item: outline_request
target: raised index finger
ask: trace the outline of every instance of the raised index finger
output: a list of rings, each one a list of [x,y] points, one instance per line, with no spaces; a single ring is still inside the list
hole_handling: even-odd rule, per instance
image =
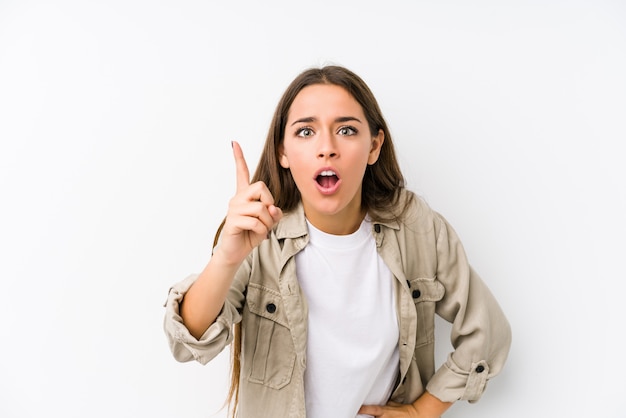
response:
[[[238,142],[234,141],[232,143],[233,150],[233,154],[235,159],[236,171],[236,179],[237,191],[240,191],[246,188],[250,184],[250,180],[248,167],[244,157],[243,152]]]

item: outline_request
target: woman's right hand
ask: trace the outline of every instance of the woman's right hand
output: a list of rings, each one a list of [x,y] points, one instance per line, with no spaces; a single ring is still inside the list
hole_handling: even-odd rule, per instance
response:
[[[234,276],[241,264],[251,251],[265,239],[270,231],[282,217],[282,211],[274,205],[274,199],[266,185],[262,181],[250,185],[248,168],[239,143],[233,142],[233,151],[236,167],[237,189],[235,196],[230,200],[229,206],[220,241],[207,265],[186,293],[180,305],[180,313],[186,328],[198,340],[215,321],[224,304]]]
[[[233,141],[232,145],[236,168],[236,194],[230,201],[225,223],[221,232],[220,243],[214,252],[214,256],[219,254],[223,262],[233,265],[238,265],[246,258],[248,254],[266,238],[271,230],[282,217],[282,210],[274,205],[274,199],[266,184],[260,181],[250,184],[248,167],[241,148],[237,142]]]

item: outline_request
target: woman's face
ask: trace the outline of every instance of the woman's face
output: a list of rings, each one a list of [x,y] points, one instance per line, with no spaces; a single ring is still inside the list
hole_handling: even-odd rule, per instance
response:
[[[365,215],[361,207],[361,193],[362,181],[366,166],[377,161],[384,138],[382,130],[372,135],[362,107],[344,88],[329,84],[317,84],[306,87],[299,92],[290,108],[285,128],[285,134],[279,150],[280,166],[289,169],[301,194],[306,216],[313,225],[326,232],[336,234],[347,234],[355,231]]]

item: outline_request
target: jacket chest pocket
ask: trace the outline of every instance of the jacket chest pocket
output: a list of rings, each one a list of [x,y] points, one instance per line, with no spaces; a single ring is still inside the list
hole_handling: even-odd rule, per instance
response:
[[[445,293],[445,288],[439,281],[434,278],[417,278],[408,281],[409,290],[414,301],[417,314],[417,327],[416,348],[434,342],[434,331],[435,325],[434,320],[436,303],[442,299]]]
[[[296,356],[284,306],[280,292],[250,282],[247,292],[247,304],[250,314],[246,319],[243,328],[243,350],[244,357],[242,361],[243,371],[249,382],[261,384],[274,389],[279,389],[285,386],[290,382],[293,372]]]

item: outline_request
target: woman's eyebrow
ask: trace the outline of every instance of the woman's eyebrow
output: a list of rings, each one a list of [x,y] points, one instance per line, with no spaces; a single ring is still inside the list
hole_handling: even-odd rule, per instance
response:
[[[346,116],[344,117],[340,117],[336,119],[335,118],[335,122],[339,122],[339,123],[355,121],[361,123],[362,123],[361,120],[355,117],[351,116]]]
[[[363,122],[359,119],[355,117],[351,116],[342,116],[344,117],[339,117],[335,119],[335,123],[342,123],[346,122],[355,121],[361,123]],[[316,121],[317,119],[314,117],[304,117],[306,118],[301,118],[293,122],[291,125],[292,126],[298,123],[311,123]]]
[[[297,120],[292,123],[291,126],[292,126],[298,123],[310,123],[316,121],[316,118],[314,117],[306,117]]]

